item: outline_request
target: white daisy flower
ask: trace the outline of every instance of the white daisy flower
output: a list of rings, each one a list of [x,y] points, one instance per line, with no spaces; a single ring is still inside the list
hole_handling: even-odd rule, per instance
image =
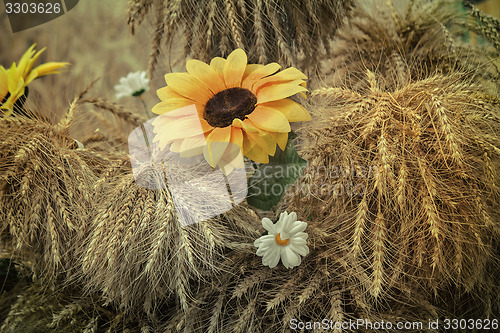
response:
[[[134,97],[142,95],[145,92],[149,90],[149,81],[147,77],[145,71],[139,71],[137,72],[129,73],[126,77],[122,77],[119,81],[119,84],[115,85],[116,94],[116,98],[118,99],[125,96],[134,96]]]
[[[297,221],[297,216],[295,212],[289,213],[285,212],[280,215],[279,220],[274,224],[270,219],[266,218],[262,219],[262,225],[267,230],[268,234],[261,237],[254,242],[254,246],[258,247],[256,254],[263,257],[262,264],[272,268],[276,267],[279,262],[280,258],[286,268],[292,268],[301,264],[301,256],[305,256],[309,253],[309,249],[306,243],[308,237],[307,233],[303,232],[307,226],[307,222]]]

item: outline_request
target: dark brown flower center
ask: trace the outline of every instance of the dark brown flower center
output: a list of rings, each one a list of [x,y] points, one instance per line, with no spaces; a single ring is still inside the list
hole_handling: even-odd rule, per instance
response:
[[[249,90],[242,88],[234,87],[221,91],[213,96],[206,104],[203,115],[204,119],[213,127],[226,127],[232,124],[233,120],[237,118],[243,120],[244,120],[246,116],[254,111],[257,101],[257,97]]]

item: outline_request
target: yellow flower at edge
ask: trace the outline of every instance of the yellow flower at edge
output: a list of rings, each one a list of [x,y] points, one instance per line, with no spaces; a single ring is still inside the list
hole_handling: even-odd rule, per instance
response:
[[[37,44],[33,44],[23,55],[20,60],[18,65],[14,62],[9,69],[6,69],[0,65],[0,103],[2,103],[0,109],[7,110],[4,115],[5,117],[12,115],[14,103],[24,94],[26,86],[36,78],[51,74],[59,73],[59,69],[66,67],[70,63],[56,62],[51,62],[45,63],[33,68],[35,62],[39,57],[45,48],[37,52],[33,49]]]
[[[293,67],[280,71],[281,66],[275,62],[266,65],[256,64],[247,64],[247,54],[241,49],[236,49],[225,59],[217,56],[208,64],[198,60],[188,60],[186,65],[187,73],[170,73],[165,75],[167,86],[159,89],[157,93],[161,102],[154,106],[152,112],[162,115],[153,122],[156,141],[162,149],[172,142],[170,150],[182,153],[188,151],[190,156],[197,154],[203,154],[208,163],[213,167],[218,166],[223,168],[225,163],[229,163],[228,155],[234,156],[234,146],[240,147],[242,154],[257,162],[268,163],[270,155],[274,156],[277,144],[281,149],[285,149],[291,122],[307,121],[312,118],[306,109],[288,97],[307,91],[305,87],[307,77],[301,72]],[[192,105],[196,107],[196,118],[186,112],[171,112]]]

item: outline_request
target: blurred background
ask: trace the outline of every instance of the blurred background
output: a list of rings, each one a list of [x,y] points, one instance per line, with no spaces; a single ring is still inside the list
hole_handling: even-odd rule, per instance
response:
[[[147,32],[148,22],[144,22],[144,28],[138,29],[135,35],[131,35],[127,22],[127,1],[122,0],[102,1],[90,1],[80,1],[77,6],[64,15],[51,21],[33,28],[15,33],[12,32],[3,2],[0,2],[0,64],[7,68],[13,61],[17,62],[29,46],[36,42],[36,50],[47,47],[35,65],[50,61],[71,62],[67,71],[57,75],[50,75],[36,80],[29,85],[30,91],[28,101],[28,106],[55,120],[62,115],[76,95],[95,79],[99,78],[87,96],[104,98],[115,101],[114,85],[118,83],[119,79],[131,72],[147,69],[151,38]],[[125,97],[118,101],[131,110],[138,109],[138,113],[144,114],[143,106],[137,98]],[[147,92],[144,97],[150,108],[158,101],[154,89]]]

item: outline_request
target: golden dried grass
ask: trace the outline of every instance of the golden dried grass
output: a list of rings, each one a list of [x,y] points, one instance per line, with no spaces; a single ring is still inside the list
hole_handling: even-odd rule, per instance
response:
[[[374,0],[362,2],[353,10],[352,17],[344,27],[338,30],[332,45],[332,54],[322,59],[323,68],[321,74],[327,86],[333,84],[337,86],[346,85],[356,91],[367,89],[370,80],[366,80],[366,69],[376,74],[378,84],[382,90],[395,90],[403,87],[411,81],[432,75],[437,72],[444,74],[462,71],[498,89],[492,82],[498,79],[497,51],[494,47],[494,42],[472,43],[471,32],[480,31],[495,19],[475,20],[472,16],[478,16],[477,12],[465,12],[460,1],[450,0],[429,1],[425,0],[403,1],[395,3],[397,7],[391,5],[391,1]]]
[[[262,258],[255,256],[255,249],[251,246],[226,255],[227,262],[232,264],[230,270],[221,272],[212,283],[203,286],[192,301],[187,311],[177,310],[162,323],[164,332],[289,332],[291,319],[301,321],[317,321],[325,319],[336,321],[363,318],[372,321],[395,321],[397,317],[409,320],[423,320],[430,317],[434,318],[444,313],[439,308],[427,300],[431,297],[426,290],[400,279],[392,288],[398,296],[393,299],[381,301],[376,305],[371,302],[369,292],[372,283],[362,267],[348,260],[349,252],[337,245],[342,243],[343,234],[331,232],[331,228],[311,222],[305,231],[309,234],[310,254],[303,258],[301,265],[293,269],[286,269],[280,264],[274,270],[262,265]]]
[[[30,261],[36,274],[49,280],[54,280],[58,274],[71,274],[71,265],[74,259],[74,245],[83,239],[87,228],[86,220],[91,207],[92,189],[90,185],[98,179],[99,172],[109,161],[108,157],[83,149],[78,149],[78,145],[68,134],[75,108],[81,103],[80,96],[73,101],[66,116],[56,126],[34,115],[32,119],[16,116],[1,120],[0,127],[3,135],[0,145],[0,241],[3,247],[9,247],[14,254]]]
[[[339,234],[339,241],[334,248],[344,249],[348,254],[345,259],[353,268],[352,276],[359,269],[369,280],[367,290],[376,302],[395,297],[392,288],[403,280],[415,287],[420,285],[438,294],[441,289],[457,288],[467,293],[487,286],[489,264],[497,267],[498,253],[495,244],[499,238],[498,210],[500,206],[498,187],[500,180],[492,171],[500,167],[500,111],[499,104],[487,101],[497,98],[479,84],[475,84],[465,75],[457,73],[453,75],[436,75],[410,83],[394,91],[382,91],[377,85],[359,94],[346,88],[317,90],[312,103],[315,107],[313,121],[301,129],[303,141],[300,149],[302,156],[309,161],[309,167],[290,194],[290,210],[299,211],[325,232]],[[368,73],[366,81],[373,80],[373,73]],[[339,97],[348,93],[351,97],[347,99]]]
[[[125,311],[137,310],[152,314],[171,298],[177,299],[181,308],[187,310],[195,289],[201,284],[210,284],[211,279],[222,271],[227,270],[230,264],[225,262],[225,256],[228,251],[234,250],[254,240],[259,223],[255,213],[241,205],[208,220],[182,227],[171,193],[168,189],[149,190],[139,187],[132,176],[130,167],[126,161],[115,173],[96,183],[96,197],[94,201],[94,212],[88,220],[90,231],[85,240],[79,243],[78,268],[81,272],[79,280],[90,294],[101,293],[106,301]],[[178,168],[178,176],[185,177],[186,169]],[[207,206],[189,208],[193,213],[198,209],[211,209]],[[191,192],[197,189],[191,188]]]
[[[260,63],[277,62],[285,66],[300,65],[302,70],[315,69],[319,55],[330,51],[329,43],[332,36],[348,14],[353,4],[352,0],[346,1],[329,0],[313,1],[290,1],[280,2],[268,0],[225,0],[191,1],[184,0],[168,1],[159,0],[153,1],[141,1],[133,0],[129,2],[128,21],[133,33],[150,11],[154,15],[154,33],[152,49],[150,55],[149,72],[153,73],[161,53],[162,44],[166,45],[169,51],[175,47],[185,49],[180,57],[183,62],[186,57],[193,57],[207,62],[215,56],[226,56],[235,48],[243,48],[248,54],[250,63]]]

